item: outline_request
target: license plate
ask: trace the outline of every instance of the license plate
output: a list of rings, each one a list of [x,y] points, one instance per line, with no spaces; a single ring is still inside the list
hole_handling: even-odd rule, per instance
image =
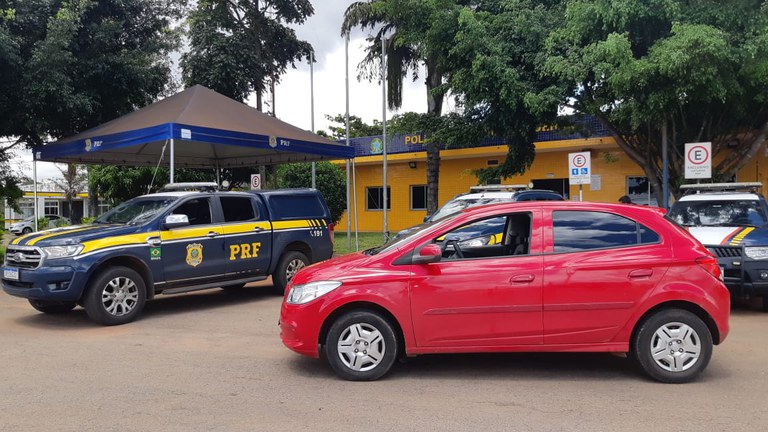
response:
[[[4,279],[13,280],[19,280],[19,269],[17,268],[3,268],[3,277]]]

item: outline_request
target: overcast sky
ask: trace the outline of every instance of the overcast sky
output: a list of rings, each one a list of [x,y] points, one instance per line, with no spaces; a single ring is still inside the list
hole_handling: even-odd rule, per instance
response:
[[[344,40],[340,35],[343,13],[352,0],[313,0],[315,14],[303,25],[296,28],[298,37],[313,45],[316,55],[316,63],[314,69],[315,130],[326,129],[329,123],[324,116],[345,113],[345,67]],[[310,93],[310,66],[305,63],[291,69],[284,75],[276,89],[276,115],[282,120],[304,129],[310,129],[311,124]],[[369,123],[382,118],[382,92],[378,82],[357,81],[357,66],[364,56],[365,38],[368,34],[358,30],[352,33],[349,46],[350,104],[350,115],[356,115]],[[409,78],[404,84],[403,106],[399,112],[426,112],[426,92],[423,73],[414,83]],[[19,150],[16,167],[31,177],[31,152]],[[40,162],[38,166],[38,177],[42,179],[61,176],[53,164]],[[255,107],[255,98],[248,103]],[[388,112],[387,119],[396,113]],[[265,100],[269,100],[269,96],[265,95]],[[446,106],[451,102],[446,100]]]

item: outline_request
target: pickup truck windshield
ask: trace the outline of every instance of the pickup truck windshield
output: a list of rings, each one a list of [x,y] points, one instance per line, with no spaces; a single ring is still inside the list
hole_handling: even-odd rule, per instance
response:
[[[177,200],[177,197],[166,197],[155,197],[137,198],[123,203],[109,211],[95,220],[94,223],[113,224],[135,224],[145,222],[155,216],[160,212],[165,209],[172,203]]]
[[[668,217],[680,225],[689,227],[700,226],[761,226],[766,224],[766,216],[762,210],[758,200],[721,200],[717,201],[678,201],[671,210]]]

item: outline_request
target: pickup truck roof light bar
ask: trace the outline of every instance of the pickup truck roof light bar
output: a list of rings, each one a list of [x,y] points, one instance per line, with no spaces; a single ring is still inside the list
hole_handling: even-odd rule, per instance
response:
[[[218,184],[214,182],[187,182],[185,183],[170,183],[161,188],[159,192],[195,191],[206,192],[219,190]]]
[[[756,189],[763,187],[761,182],[735,182],[733,183],[720,183],[698,184],[691,184],[681,185],[679,188],[687,194],[699,193],[703,191],[735,191],[756,192]]]

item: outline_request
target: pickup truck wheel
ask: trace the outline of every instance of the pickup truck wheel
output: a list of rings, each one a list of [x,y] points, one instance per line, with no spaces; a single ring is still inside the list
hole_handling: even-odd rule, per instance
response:
[[[84,306],[89,317],[93,320],[104,325],[119,325],[132,321],[142,312],[146,299],[146,287],[143,279],[137,272],[130,268],[119,266],[110,267],[98,274],[90,283],[84,299]]]
[[[392,367],[396,359],[398,350],[397,338],[391,324],[377,313],[365,311],[352,311],[338,318],[331,326],[328,333],[323,351],[329,364],[337,375],[344,379],[354,381],[372,381],[384,376]]]
[[[43,300],[29,299],[30,305],[35,309],[41,312],[48,314],[60,314],[68,312],[72,310],[76,306],[76,302],[70,302],[48,301]]]
[[[651,316],[643,322],[632,341],[631,347],[634,359],[651,378],[665,383],[682,383],[691,381],[706,368],[713,350],[713,342],[709,329],[701,319],[692,313],[684,310],[676,309],[665,309]]]
[[[273,285],[277,294],[284,295],[287,285],[297,272],[308,265],[309,261],[303,253],[296,251],[289,251],[282,256],[273,275]]]

